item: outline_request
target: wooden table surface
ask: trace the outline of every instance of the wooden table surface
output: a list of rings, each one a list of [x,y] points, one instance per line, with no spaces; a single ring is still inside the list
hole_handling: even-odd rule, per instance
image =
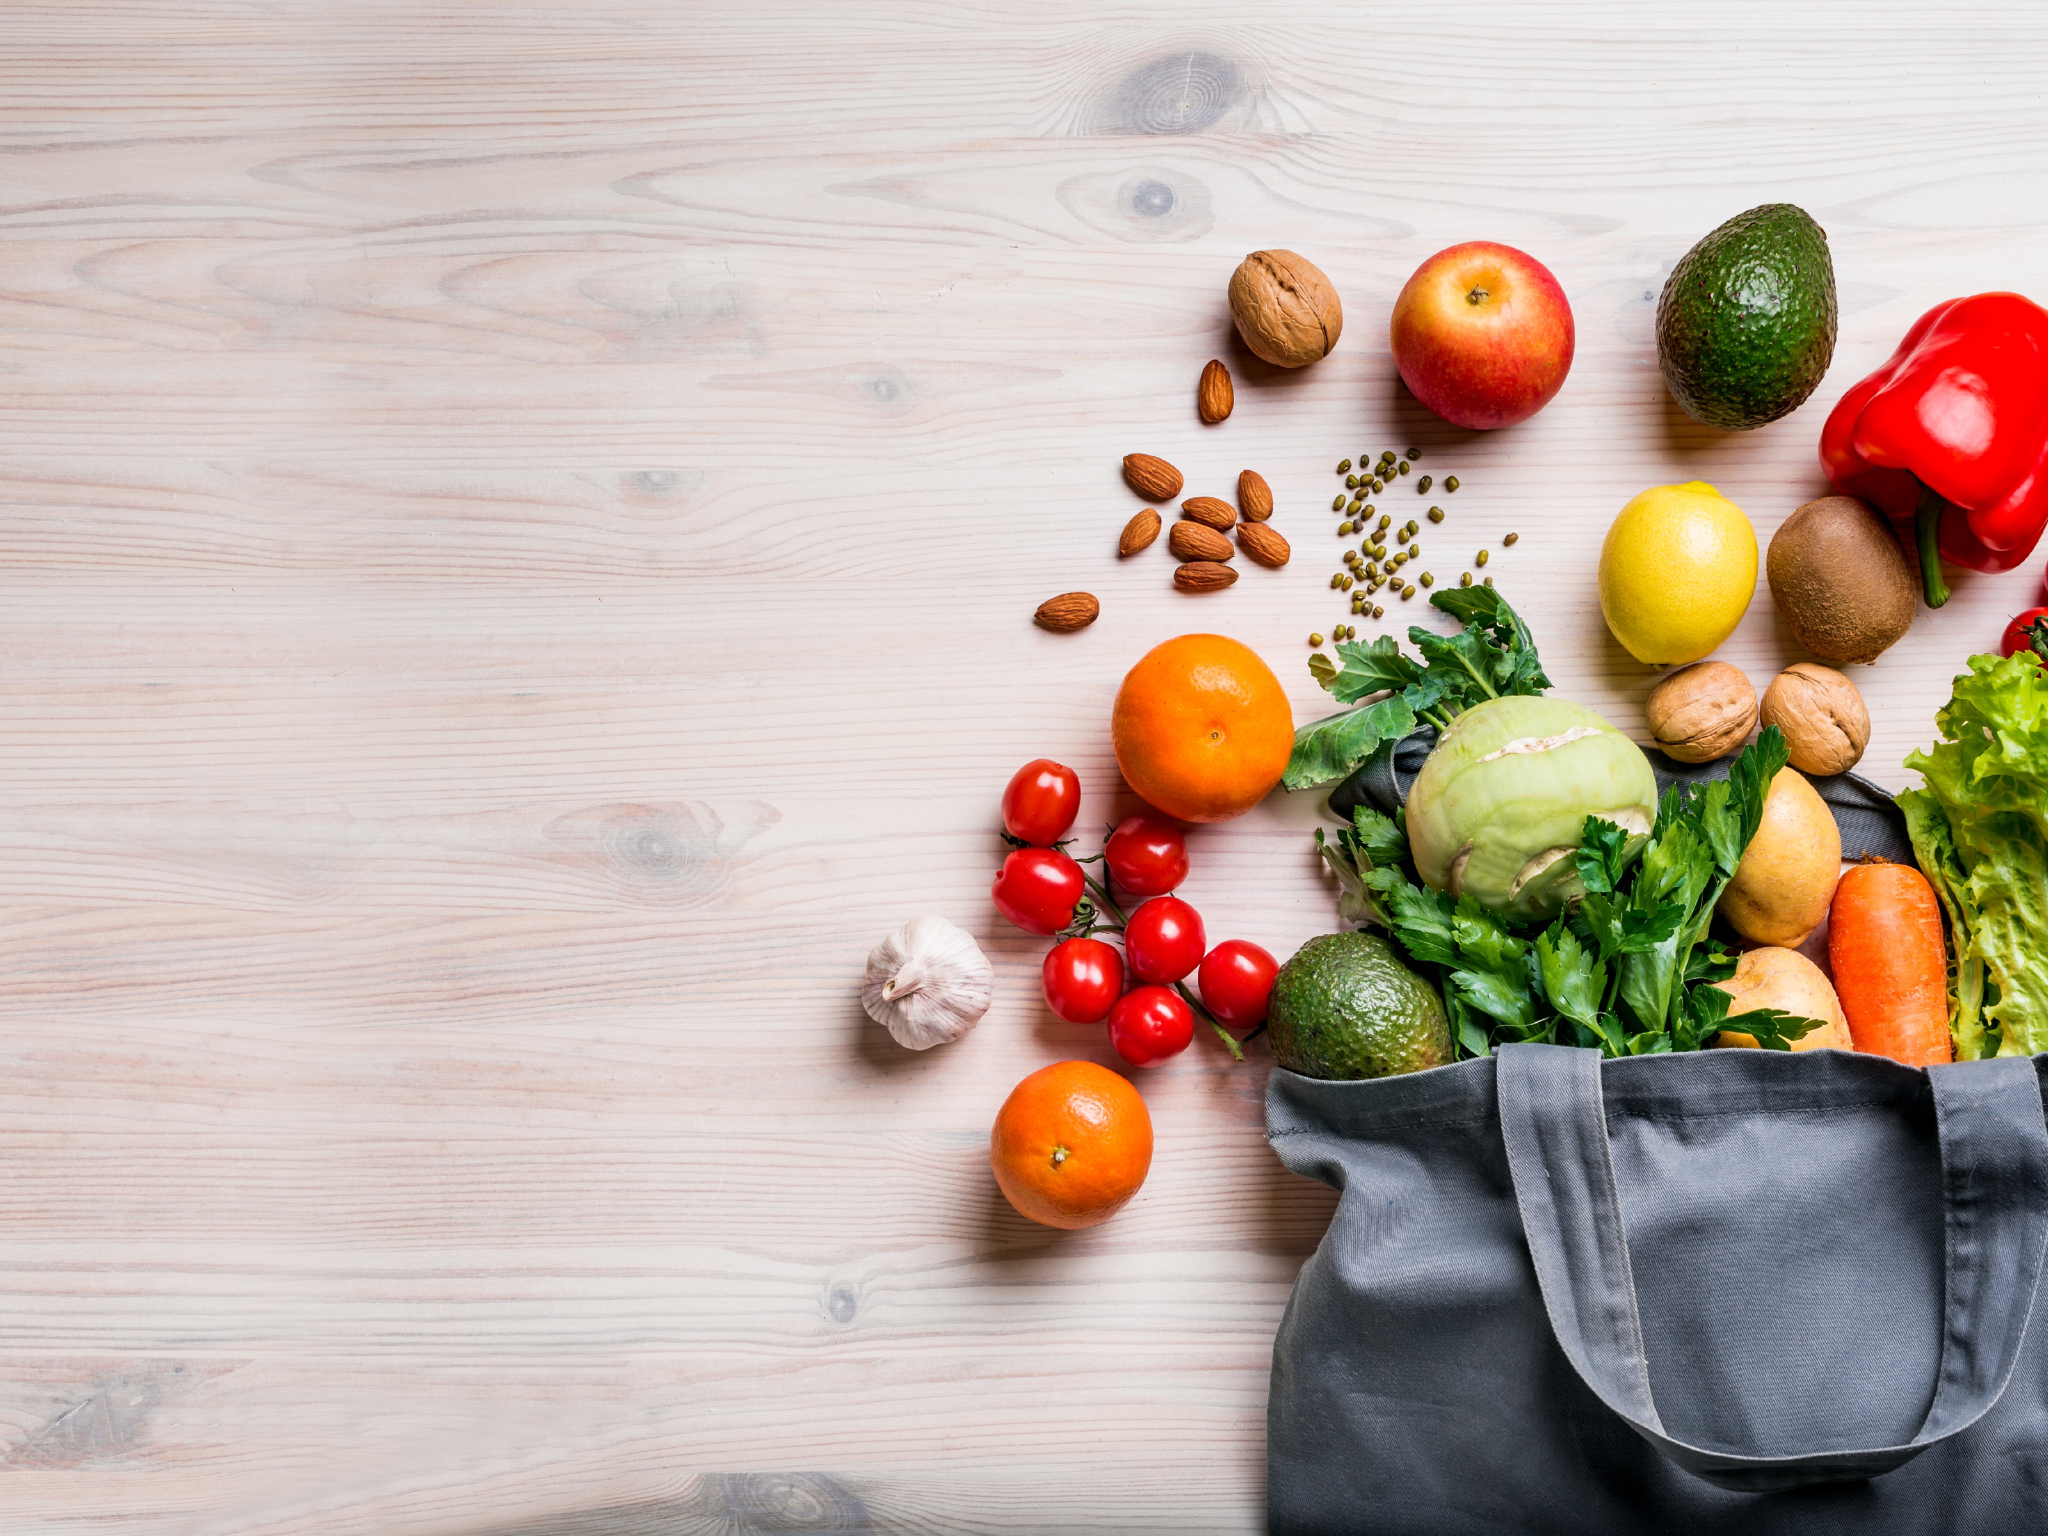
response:
[[[1307,631],[1333,623],[1332,465],[1411,443],[1465,482],[1441,538],[1460,549],[1523,534],[1489,569],[1532,621],[1557,688],[1636,730],[1651,677],[1606,636],[1591,570],[1607,520],[1645,485],[1704,477],[1770,530],[1822,486],[1813,451],[1827,407],[1936,299],[2007,286],[2048,298],[2048,12],[2010,5],[1006,4],[11,3],[0,19],[0,1529],[49,1533],[1195,1532],[1262,1529],[1266,1374],[1274,1324],[1334,1197],[1282,1171],[1261,1137],[1265,1052],[1236,1067],[1209,1041],[1142,1077],[1159,1149],[1142,1196],[1105,1228],[1061,1235],[1011,1214],[987,1175],[987,1126],[1014,1081],[1064,1056],[1111,1060],[1101,1029],[1059,1024],[1039,1000],[1041,950],[989,907],[997,794],[1014,766],[1050,754],[1082,772],[1085,829],[1130,809],[1105,740],[1122,671],[1160,638],[1227,631],[1272,660],[1303,719],[1329,708],[1304,667]],[[1841,345],[1814,401],[1766,430],[1731,436],[1693,426],[1660,388],[1651,314],[1672,262],[1723,218],[1781,199],[1827,228],[1840,283]],[[1384,341],[1391,298],[1424,256],[1475,236],[1523,246],[1558,273],[1578,315],[1575,371],[1541,417],[1490,437],[1449,430],[1401,392]],[[1210,493],[1253,466],[1272,482],[1295,562],[1206,598],[1174,593],[1165,550],[1118,565],[1128,451],[1165,455]],[[1190,896],[1211,925],[1283,953],[1335,922],[1303,795],[1194,836]],[[997,963],[996,1006],[963,1043],[900,1051],[856,1001],[867,948],[923,912],[963,923]],[[1865,771],[1896,784],[1960,661],[2038,590],[2040,560],[1962,589],[1860,680],[1877,721]],[[1222,295],[1236,261],[1267,245],[1310,255],[1342,289],[1348,328],[1325,364],[1281,375],[1236,345]],[[1798,656],[1762,592],[1723,655],[1761,683]],[[1030,626],[1036,602],[1075,587],[1101,595],[1101,622],[1066,638]],[[1192,389],[1210,355],[1237,373],[1237,414],[1202,428]]]

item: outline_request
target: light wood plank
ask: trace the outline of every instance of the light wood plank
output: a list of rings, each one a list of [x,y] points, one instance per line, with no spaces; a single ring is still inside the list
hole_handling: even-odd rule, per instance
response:
[[[1442,574],[1514,529],[1489,570],[1531,618],[1558,688],[1635,731],[1652,678],[1607,637],[1589,575],[1607,520],[1644,485],[1703,476],[1771,530],[1821,485],[1813,448],[1825,410],[1937,298],[1997,286],[2048,296],[2048,14],[2001,5],[1433,5],[1001,4],[120,4],[0,11],[0,1223],[0,1523],[11,1533],[618,1536],[645,1531],[1244,1531],[1263,1524],[1263,1410],[1271,1331],[1335,1196],[1281,1171],[1261,1138],[1264,1056],[1238,1069],[1204,1046],[1141,1078],[1160,1141],[1145,1192],[1108,1227],[1062,1236],[1017,1219],[985,1174],[987,1124],[1012,1082],[1050,1059],[1109,1056],[1100,1031],[1054,1021],[1036,995],[1041,949],[988,908],[996,795],[1016,763],[1052,754],[1084,775],[1084,830],[1130,811],[1102,726],[1121,672],[1160,637],[1219,627],[1271,658],[1303,719],[1324,709],[1302,641],[1329,623],[1331,464],[1412,443],[1466,482],[1426,560]],[[1826,225],[1842,286],[1842,344],[1818,396],[1786,422],[1735,438],[1695,428],[1662,395],[1650,318],[1669,265],[1708,227],[1763,200],[1798,201]],[[1433,422],[1393,385],[1385,316],[1423,256],[1474,235],[1521,244],[1554,268],[1574,299],[1580,352],[1565,393],[1525,428],[1481,438]],[[1170,591],[1166,556],[1117,562],[1129,451],[1163,453],[1210,492],[1255,466],[1273,483],[1295,562],[1200,601]],[[1310,843],[1318,803],[1297,796],[1197,835],[1189,894],[1211,925],[1284,953],[1334,919]],[[898,1051],[854,1001],[866,948],[924,910],[961,921],[997,963],[998,1003],[974,1035],[924,1056]],[[1961,660],[2039,592],[2039,559],[1960,590],[1860,681],[1877,721],[1865,771],[1897,786]],[[1344,344],[1307,374],[1276,375],[1234,342],[1221,289],[1244,251],[1277,244],[1309,253],[1344,292]],[[1764,594],[1721,654],[1761,683],[1794,658]],[[1072,638],[1028,626],[1041,597],[1095,590],[1103,619]],[[1237,373],[1237,415],[1205,431],[1189,407],[1209,355]]]

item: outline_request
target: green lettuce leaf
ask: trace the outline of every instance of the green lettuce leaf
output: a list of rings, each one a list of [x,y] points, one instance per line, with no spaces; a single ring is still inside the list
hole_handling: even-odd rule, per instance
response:
[[[1951,1015],[1958,1055],[2031,1055],[2048,1049],[2048,674],[2031,652],[2012,657],[1972,656],[1935,723],[1945,739],[1905,760],[1925,779],[1925,790],[1901,796],[1918,858],[1942,900],[1954,929],[1955,955]]]
[[[1986,999],[1985,963],[1976,941],[1978,916],[1941,802],[1930,790],[1903,791],[1895,798],[1905,814],[1916,859],[1932,886],[1948,918],[1950,937],[1948,961],[1950,1032],[1958,1060],[1983,1059],[1996,1055],[1999,1043],[1997,1026],[1987,1026],[1983,1010]]]

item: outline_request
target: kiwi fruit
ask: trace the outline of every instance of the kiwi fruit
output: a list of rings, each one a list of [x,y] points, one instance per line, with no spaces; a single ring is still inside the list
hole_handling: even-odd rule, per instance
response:
[[[1908,632],[1917,608],[1918,594],[1913,571],[1885,516],[1860,498],[1836,495],[1808,501],[1787,518],[1770,540],[1766,563],[1767,579],[1777,610],[1799,643],[1812,653],[1836,662],[1871,662]]]

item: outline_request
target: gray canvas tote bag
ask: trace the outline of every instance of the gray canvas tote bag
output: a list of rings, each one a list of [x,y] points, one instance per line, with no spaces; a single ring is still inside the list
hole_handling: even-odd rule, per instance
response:
[[[1268,1137],[1287,1167],[1342,1191],[1330,1229],[1299,1275],[1275,1343],[1269,1414],[1269,1522],[1274,1533],[1923,1533],[1940,1536],[2048,1531],[2048,1326],[2029,1328],[2048,1235],[2048,1139],[2037,1058],[1981,1061],[1917,1070],[1866,1054],[1735,1050],[1617,1059],[1555,1046],[1509,1045],[1490,1058],[1373,1082],[1325,1082],[1275,1069],[1268,1090]]]

